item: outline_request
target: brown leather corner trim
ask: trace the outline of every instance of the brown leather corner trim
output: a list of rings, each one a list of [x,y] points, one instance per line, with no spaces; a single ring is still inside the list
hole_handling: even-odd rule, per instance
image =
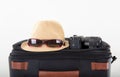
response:
[[[79,71],[39,71],[39,77],[79,77]]]
[[[11,67],[12,69],[21,70],[27,70],[28,66],[28,62],[16,62],[12,61],[11,63]]]
[[[94,70],[108,70],[109,69],[109,65],[108,64],[110,63],[102,63],[96,62],[92,62],[91,65],[91,69]]]

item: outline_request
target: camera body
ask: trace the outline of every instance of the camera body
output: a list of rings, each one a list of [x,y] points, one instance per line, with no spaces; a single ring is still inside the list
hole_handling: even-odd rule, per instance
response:
[[[106,43],[103,43],[102,39],[99,37],[86,37],[74,35],[74,36],[69,38],[68,41],[69,39],[69,43],[70,47],[69,45],[70,49],[87,49],[98,48],[102,48],[104,46],[105,47],[109,47],[108,44],[104,45],[102,45]]]
[[[69,44],[71,49],[80,49],[81,47],[81,43],[79,42],[83,39],[82,38],[77,36],[78,35],[74,35],[74,36],[69,38]]]

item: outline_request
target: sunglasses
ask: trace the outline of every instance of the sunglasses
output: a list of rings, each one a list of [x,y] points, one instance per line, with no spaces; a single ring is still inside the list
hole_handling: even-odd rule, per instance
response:
[[[61,40],[57,39],[45,40],[34,39],[30,39],[29,38],[28,43],[29,46],[38,47],[43,46],[41,45],[46,44],[46,46],[56,48],[57,47],[61,47],[61,46],[66,44]]]

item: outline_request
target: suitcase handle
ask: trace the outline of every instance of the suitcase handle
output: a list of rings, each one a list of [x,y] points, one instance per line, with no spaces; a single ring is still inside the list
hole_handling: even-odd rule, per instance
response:
[[[75,71],[39,71],[39,77],[79,77],[79,71],[77,70]]]
[[[112,56],[112,60],[111,63],[112,63],[118,58],[116,56]]]

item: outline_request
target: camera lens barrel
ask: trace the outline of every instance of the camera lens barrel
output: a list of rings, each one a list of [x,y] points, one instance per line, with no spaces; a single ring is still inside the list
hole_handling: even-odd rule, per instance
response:
[[[85,37],[84,40],[84,45],[88,47],[89,48],[96,48],[100,47],[102,43],[102,39],[99,37]]]

